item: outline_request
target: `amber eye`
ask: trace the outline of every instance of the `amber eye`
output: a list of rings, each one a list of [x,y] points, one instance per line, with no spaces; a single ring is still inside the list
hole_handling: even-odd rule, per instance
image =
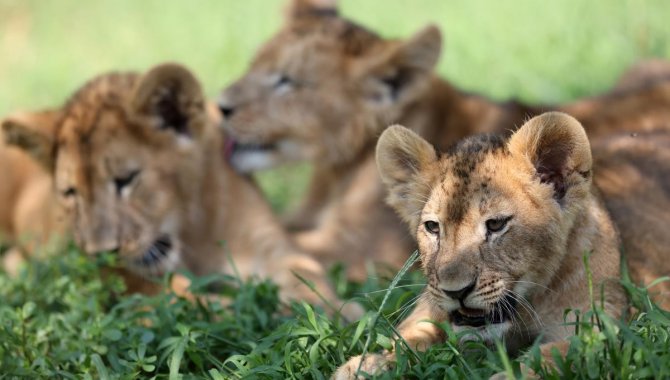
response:
[[[486,223],[487,232],[491,233],[492,232],[498,232],[502,230],[507,224],[507,223],[511,218],[512,217],[508,217],[506,218],[490,219],[486,221],[485,225]]]
[[[439,223],[434,221],[427,221],[424,223],[424,227],[429,233],[434,234],[439,234]]]

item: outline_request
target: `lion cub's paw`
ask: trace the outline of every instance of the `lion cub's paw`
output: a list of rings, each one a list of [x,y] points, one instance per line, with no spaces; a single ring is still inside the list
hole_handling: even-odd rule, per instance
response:
[[[365,356],[362,365],[361,363],[362,355],[356,356],[350,359],[343,365],[337,369],[335,373],[331,376],[331,380],[365,379],[364,374],[373,375],[379,374],[387,371],[391,369],[393,364],[392,356],[391,352],[386,354],[369,354]]]

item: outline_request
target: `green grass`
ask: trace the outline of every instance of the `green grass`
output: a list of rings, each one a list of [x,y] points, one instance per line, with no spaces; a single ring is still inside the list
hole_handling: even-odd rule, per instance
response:
[[[387,302],[379,308],[392,279],[371,279],[364,284],[351,284],[341,280],[341,270],[331,273],[341,295],[358,297],[371,311],[359,322],[348,326],[305,305],[293,304],[289,315],[281,314],[275,286],[265,282],[242,282],[229,277],[197,279],[195,289],[210,289],[213,283],[231,302],[230,306],[193,304],[172,295],[153,297],[121,296],[123,286],[117,278],[101,278],[99,265],[72,249],[48,261],[31,263],[19,278],[13,279],[0,272],[0,378],[178,378],[324,378],[350,355],[389,348],[392,326],[407,310],[411,300],[420,290],[421,276],[413,272],[392,289]],[[531,102],[559,102],[597,93],[609,87],[627,66],[640,58],[654,56],[670,58],[670,3],[662,0],[580,1],[543,2],[528,0],[491,2],[480,0],[449,2],[439,0],[357,1],[342,1],[343,13],[386,36],[406,37],[428,23],[437,23],[445,34],[445,50],[438,72],[462,88],[501,99],[515,96]],[[186,63],[199,75],[208,95],[212,97],[244,71],[256,48],[280,26],[283,1],[157,0],[82,1],[0,0],[0,116],[18,110],[59,106],[70,93],[90,77],[109,70],[142,70],[167,59]],[[567,360],[559,366],[567,378],[661,378],[670,376],[670,315],[650,305],[643,290],[626,283],[639,313],[628,323],[610,320],[597,311],[584,315]],[[539,370],[536,347],[514,361],[478,343],[459,348],[457,336],[446,327],[449,341],[424,353],[408,352],[400,345],[398,367],[388,377],[401,374],[408,378],[484,378],[509,366],[515,371],[521,362]],[[298,198],[309,169],[301,166],[264,174],[260,179],[273,204],[280,210]]]
[[[146,378],[269,379],[304,378],[323,379],[351,355],[391,348],[392,326],[403,314],[420,289],[421,277],[416,273],[409,273],[387,290],[389,280],[370,280],[364,284],[339,283],[344,296],[353,296],[371,310],[359,321],[350,325],[326,316],[306,304],[293,303],[289,314],[279,312],[287,308],[279,303],[276,287],[268,282],[244,281],[222,275],[194,279],[193,290],[200,292],[216,288],[230,303],[225,306],[217,302],[193,303],[170,294],[153,297],[121,296],[123,285],[119,278],[101,276],[100,266],[115,265],[112,258],[105,257],[96,262],[72,249],[59,256],[45,261],[31,263],[17,280],[0,275],[0,377],[118,379]],[[581,315],[577,333],[571,340],[571,349],[555,371],[541,368],[536,344],[518,359],[509,359],[504,352],[473,342],[463,346],[458,344],[459,336],[446,325],[447,341],[423,353],[412,352],[399,342],[397,348],[398,366],[383,377],[412,379],[453,378],[485,379],[494,373],[508,369],[518,374],[522,363],[548,378],[595,379],[609,377],[627,379],[670,377],[670,313],[658,309],[649,302],[645,290],[624,282],[640,312],[628,323],[609,318],[598,309]],[[331,275],[337,283],[337,272]]]

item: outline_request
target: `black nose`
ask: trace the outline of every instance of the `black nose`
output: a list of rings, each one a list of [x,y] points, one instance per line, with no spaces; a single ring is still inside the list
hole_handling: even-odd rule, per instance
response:
[[[232,106],[225,104],[223,104],[219,103],[218,107],[224,118],[229,118],[234,114],[235,110],[236,109]]]
[[[476,282],[476,280],[470,284],[463,288],[459,290],[454,291],[442,289],[445,294],[451,298],[457,300],[462,301],[474,290]]]

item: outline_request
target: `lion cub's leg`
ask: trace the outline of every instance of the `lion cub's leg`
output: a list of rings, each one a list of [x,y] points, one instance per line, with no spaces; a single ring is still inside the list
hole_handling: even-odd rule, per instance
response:
[[[25,259],[20,249],[16,247],[12,247],[6,252],[2,256],[2,267],[11,277],[15,277],[18,275],[20,267],[25,264]]]
[[[269,276],[280,288],[280,297],[284,302],[294,299],[303,300],[311,304],[323,307],[325,311],[339,313],[350,322],[359,318],[365,313],[361,306],[353,302],[343,302],[337,297],[330,284],[323,266],[313,258],[306,254],[296,253],[282,256],[280,262],[274,270],[268,271]]]
[[[430,346],[444,341],[445,335],[442,329],[435,325],[436,322],[444,322],[447,316],[431,307],[425,298],[422,297],[418,302],[416,307],[412,313],[399,325],[398,331],[402,339],[408,344],[410,348],[422,351],[427,350]],[[333,375],[331,379],[338,380],[365,378],[361,375],[365,373],[372,375],[381,373],[389,370],[395,360],[395,354],[391,352],[387,351],[379,354],[368,354],[364,356],[360,355],[351,358],[346,363],[339,367]]]

